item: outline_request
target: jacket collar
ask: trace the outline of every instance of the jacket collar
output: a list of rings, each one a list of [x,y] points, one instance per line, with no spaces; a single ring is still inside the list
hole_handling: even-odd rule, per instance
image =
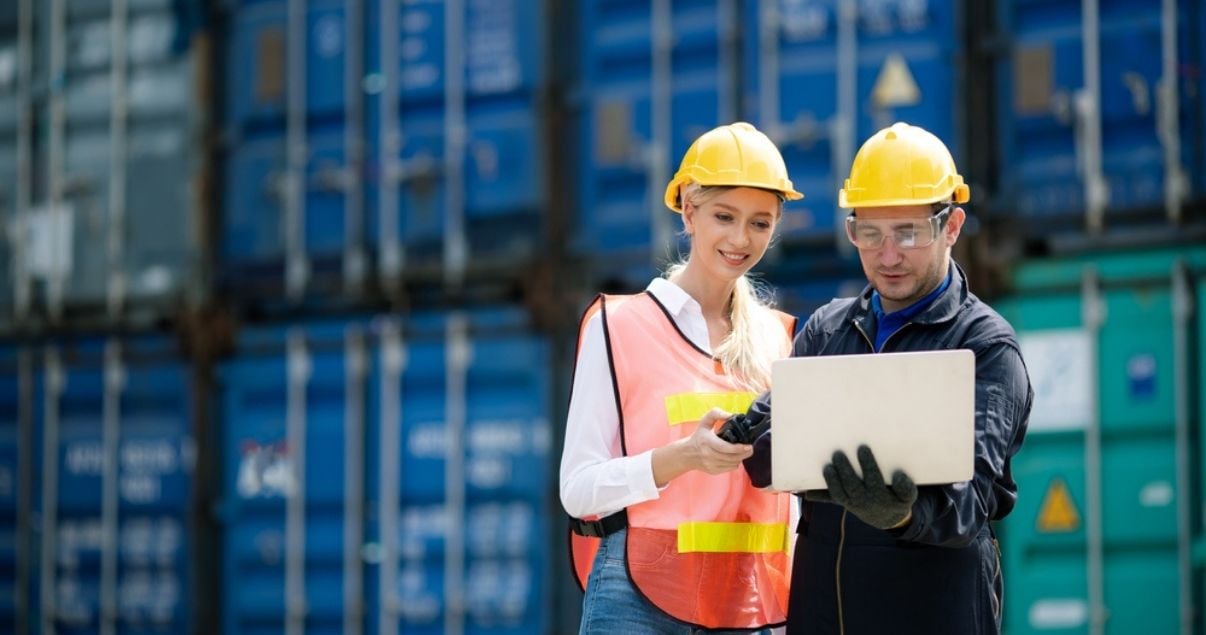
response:
[[[966,275],[961,266],[953,258],[949,261],[953,268],[953,273],[950,285],[924,310],[909,322],[921,324],[932,324],[941,323],[953,319],[968,298],[969,292]],[[851,319],[858,321],[869,333],[874,319],[871,307],[871,297],[874,289],[868,284],[857,299]]]

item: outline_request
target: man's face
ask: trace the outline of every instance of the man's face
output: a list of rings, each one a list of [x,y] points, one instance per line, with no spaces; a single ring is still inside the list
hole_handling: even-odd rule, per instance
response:
[[[861,208],[854,211],[859,235],[864,238],[882,238],[882,244],[877,248],[859,247],[859,255],[867,280],[880,294],[884,311],[893,312],[908,307],[935,289],[947,275],[949,264],[949,249],[956,241],[965,218],[963,210],[953,206],[934,234],[929,219],[934,216],[932,205],[916,205],[869,208]],[[932,235],[934,242],[920,247],[902,247],[897,241],[911,235],[918,244],[925,243]]]

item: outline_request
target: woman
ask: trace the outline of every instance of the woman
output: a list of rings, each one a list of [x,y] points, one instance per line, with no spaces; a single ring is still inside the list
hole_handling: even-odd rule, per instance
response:
[[[764,255],[781,215],[783,201],[802,199],[788,178],[781,154],[766,136],[747,123],[736,123],[707,131],[690,146],[666,192],[666,205],[681,216],[692,246],[687,260],[634,296],[598,296],[583,317],[560,475],[562,504],[571,516],[574,566],[585,593],[580,633],[686,633],[696,628],[751,631],[784,623],[789,572],[788,544],[789,496],[754,490],[740,465],[752,452],[750,445],[726,443],[712,429],[731,412],[744,412],[755,396],[768,387],[771,361],[789,354],[796,320],[769,308],[745,275]]]

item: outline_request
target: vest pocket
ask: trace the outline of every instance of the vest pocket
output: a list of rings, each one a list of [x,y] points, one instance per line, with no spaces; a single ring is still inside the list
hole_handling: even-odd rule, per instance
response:
[[[677,532],[673,530],[664,530],[636,528],[628,527],[627,556],[629,568],[648,568],[657,567],[671,553],[677,550]]]

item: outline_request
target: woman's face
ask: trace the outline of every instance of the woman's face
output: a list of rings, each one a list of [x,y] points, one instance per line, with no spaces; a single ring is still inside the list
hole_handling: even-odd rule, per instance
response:
[[[692,236],[692,247],[689,261],[722,280],[735,280],[749,271],[763,256],[773,235],[780,208],[780,199],[775,193],[755,188],[739,187],[726,190],[701,202],[688,201],[684,208],[683,217],[686,231]]]

